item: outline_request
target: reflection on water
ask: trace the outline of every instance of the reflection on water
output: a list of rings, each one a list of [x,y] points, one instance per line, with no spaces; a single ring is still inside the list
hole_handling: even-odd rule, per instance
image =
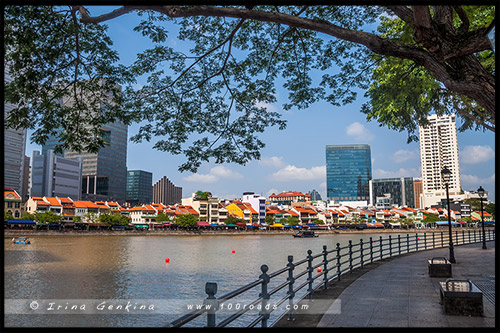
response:
[[[88,299],[122,299],[203,300],[206,296],[204,290],[206,281],[218,283],[217,297],[257,279],[260,274],[260,266],[266,263],[271,273],[287,265],[287,255],[294,255],[294,262],[305,258],[309,249],[315,254],[321,252],[324,245],[333,250],[338,242],[345,246],[350,238],[355,244],[362,238],[365,242],[372,236],[377,240],[379,235],[321,235],[317,238],[294,238],[290,235],[206,236],[104,236],[100,235],[72,236],[32,236],[30,245],[11,244],[5,237],[5,299],[59,299],[63,300]],[[132,327],[162,327],[185,312],[158,315],[128,314],[109,315],[55,314],[46,315],[26,314],[5,314],[5,325],[36,327],[42,326],[103,327],[117,326]],[[205,322],[201,319],[196,324],[203,326]]]

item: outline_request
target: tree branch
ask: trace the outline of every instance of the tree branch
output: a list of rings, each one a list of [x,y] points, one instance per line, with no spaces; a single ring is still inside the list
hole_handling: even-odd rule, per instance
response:
[[[414,25],[414,16],[413,11],[409,8],[405,6],[387,6],[387,8],[391,10],[397,16],[408,24],[412,26]]]
[[[464,33],[468,32],[470,24],[468,17],[462,6],[452,6],[455,11],[458,15],[459,17],[462,22],[462,24],[459,29],[459,33],[463,34]]]

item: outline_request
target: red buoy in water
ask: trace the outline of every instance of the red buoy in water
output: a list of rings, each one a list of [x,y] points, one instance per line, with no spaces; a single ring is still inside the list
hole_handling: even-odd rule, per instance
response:
[[[166,258],[165,261],[167,263],[171,260],[168,258]]]
[[[317,270],[318,274],[319,273],[323,270],[322,269],[318,267]]]
[[[235,252],[235,250],[232,250],[233,255]]]

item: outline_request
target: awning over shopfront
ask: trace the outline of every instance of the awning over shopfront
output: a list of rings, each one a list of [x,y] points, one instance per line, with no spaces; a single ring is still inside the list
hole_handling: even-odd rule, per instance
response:
[[[269,226],[270,227],[277,227],[281,228],[285,226],[284,225],[279,223],[276,223]]]
[[[205,221],[198,221],[197,224],[197,226],[202,227],[209,227],[210,225],[211,224]]]
[[[436,221],[435,224],[439,226],[448,225],[448,221]],[[452,226],[456,225],[456,223],[452,221],[451,220],[451,224]]]
[[[8,220],[7,223],[9,225],[15,224],[26,225],[36,225],[37,223],[35,221],[26,219],[10,219],[12,220]]]

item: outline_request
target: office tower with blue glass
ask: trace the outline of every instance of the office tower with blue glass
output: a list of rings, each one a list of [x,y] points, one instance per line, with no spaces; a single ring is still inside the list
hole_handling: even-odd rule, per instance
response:
[[[72,159],[81,158],[83,162],[82,165],[81,196],[82,200],[89,200],[116,201],[120,203],[125,203],[127,196],[127,148],[128,126],[120,121],[116,121],[101,126],[106,144],[96,153],[71,151],[65,150],[61,155],[65,158]],[[56,146],[59,142],[57,135],[48,138],[46,142],[42,147],[42,155]],[[72,105],[74,102],[71,97],[65,97],[59,102],[65,105]],[[91,112],[101,112],[97,108]]]
[[[152,173],[147,171],[141,170],[127,170],[127,200],[132,206],[144,204],[148,204],[152,203]]]
[[[371,150],[369,145],[363,144],[355,144],[351,145],[326,145],[326,160],[327,196],[330,201],[346,203],[351,202],[353,206],[367,206],[370,200],[369,183],[372,177],[371,162]]]

